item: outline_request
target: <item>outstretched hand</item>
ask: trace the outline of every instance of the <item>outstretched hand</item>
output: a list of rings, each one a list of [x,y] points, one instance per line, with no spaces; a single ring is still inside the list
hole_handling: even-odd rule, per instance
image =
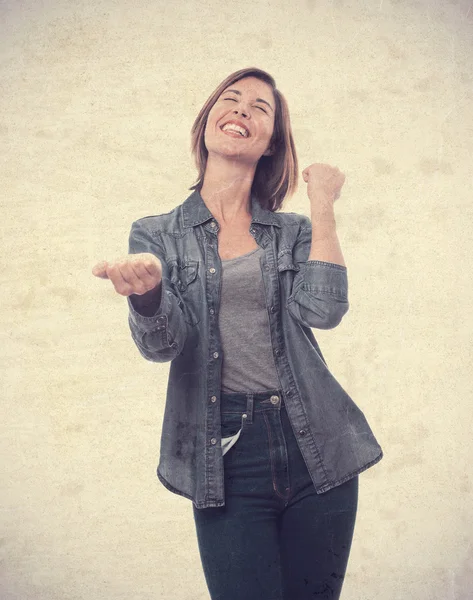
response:
[[[129,296],[133,294],[142,295],[155,288],[161,283],[162,277],[162,268],[161,261],[154,255],[150,253],[138,253],[128,255],[122,259],[114,262],[102,261],[96,264],[92,270],[92,274],[97,277],[104,279],[109,279],[113,284],[117,293],[124,296]]]

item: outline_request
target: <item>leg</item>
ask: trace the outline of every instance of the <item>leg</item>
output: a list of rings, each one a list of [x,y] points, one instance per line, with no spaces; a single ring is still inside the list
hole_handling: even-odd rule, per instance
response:
[[[355,477],[323,494],[317,495],[313,486],[308,486],[292,500],[280,517],[281,567],[285,600],[339,600],[349,556],[355,523],[358,499],[358,476]]]
[[[229,500],[225,507],[198,509],[193,505],[193,509],[201,560],[208,589],[212,600],[282,600],[277,515],[264,506],[259,509],[250,500],[245,507],[245,497],[237,497]]]

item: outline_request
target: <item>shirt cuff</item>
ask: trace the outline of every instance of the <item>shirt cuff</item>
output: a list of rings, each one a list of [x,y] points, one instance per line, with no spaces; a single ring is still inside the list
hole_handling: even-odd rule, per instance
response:
[[[139,329],[145,331],[156,329],[156,323],[164,323],[169,317],[171,310],[170,298],[166,292],[166,287],[163,279],[162,283],[161,298],[161,304],[153,316],[146,316],[142,315],[135,309],[129,295],[127,299],[130,317],[134,325]]]
[[[318,291],[331,294],[345,300],[347,299],[348,289],[347,269],[346,266],[319,260],[310,260],[300,266],[300,270],[296,277],[302,289],[310,291]]]

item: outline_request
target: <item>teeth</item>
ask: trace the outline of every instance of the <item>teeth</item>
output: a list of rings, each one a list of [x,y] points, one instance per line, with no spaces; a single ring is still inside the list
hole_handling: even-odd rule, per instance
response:
[[[243,132],[235,127],[231,126],[227,126],[229,127],[224,127],[223,131],[233,131],[233,132],[241,134],[242,136],[245,135],[244,132]]]
[[[244,137],[246,137],[248,135],[246,131],[244,129],[233,124],[228,124],[230,125],[226,125],[221,129],[224,131],[230,130],[239,133]]]

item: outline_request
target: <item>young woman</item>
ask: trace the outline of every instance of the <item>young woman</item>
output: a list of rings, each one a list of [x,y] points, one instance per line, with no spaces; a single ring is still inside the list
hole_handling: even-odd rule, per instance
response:
[[[363,413],[331,374],[310,328],[330,329],[337,326],[348,309],[346,268],[337,236],[333,207],[346,177],[337,168],[316,162],[303,171],[312,217],[280,212],[284,198],[296,191],[298,166],[287,105],[270,74],[252,67],[232,74],[217,87],[198,114],[192,130],[192,148],[199,174],[188,199],[167,214],[145,217],[131,224],[128,256],[121,261],[97,263],[92,274],[111,280],[117,292],[128,298],[130,330],[138,350],[148,361],[171,362],[157,476],[167,489],[191,500],[201,561],[212,600],[309,600],[340,597],[353,537],[358,497],[358,474],[380,461],[383,453]]]

